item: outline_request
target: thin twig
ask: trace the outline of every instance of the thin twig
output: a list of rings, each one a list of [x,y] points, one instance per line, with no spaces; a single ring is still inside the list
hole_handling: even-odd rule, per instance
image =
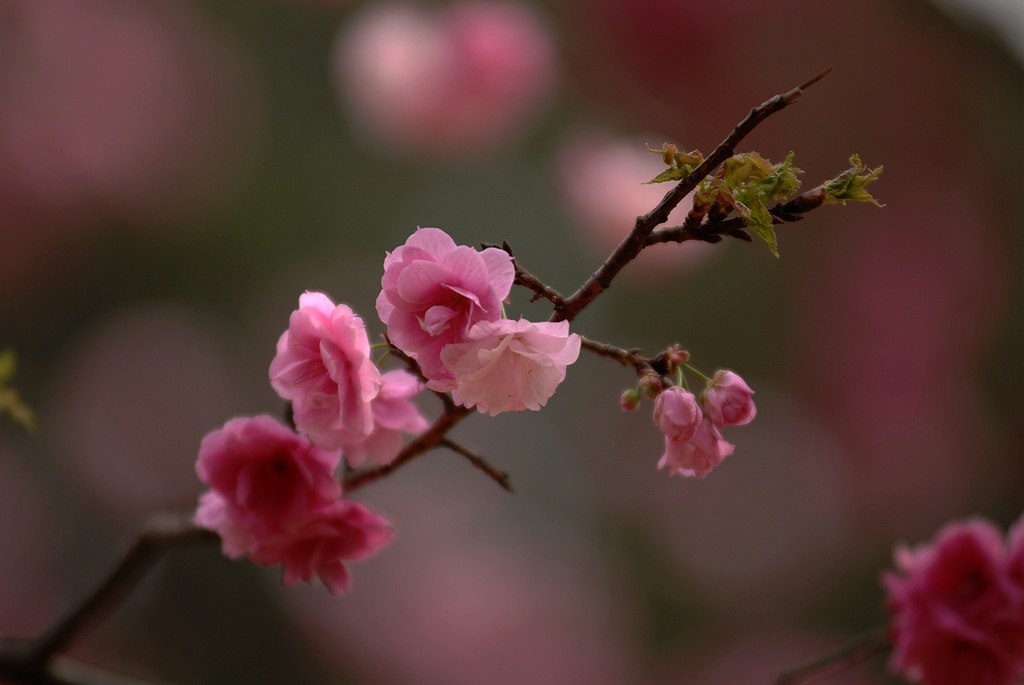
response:
[[[585,349],[598,356],[612,359],[625,366],[634,368],[639,374],[651,367],[652,360],[639,354],[639,349],[627,349],[608,344],[595,341],[581,336],[581,348]]]
[[[885,626],[867,632],[853,639],[835,651],[782,674],[774,681],[774,685],[803,685],[826,675],[843,670],[859,663],[873,654],[886,650],[890,647]]]
[[[389,352],[403,363],[410,372],[414,375],[426,386],[428,381],[417,361],[393,344],[385,331],[383,338],[389,347]],[[449,412],[456,408],[450,394],[430,389],[433,394],[439,398],[443,405],[445,412]]]
[[[510,478],[508,473],[492,465],[481,456],[472,451],[471,449],[449,438],[446,438],[441,441],[441,445],[464,457],[475,467],[482,471],[509,493],[514,493]]]
[[[452,428],[471,414],[475,410],[453,404],[452,408],[443,412],[428,429],[411,442],[405,445],[396,458],[387,464],[364,470],[354,472],[345,477],[343,485],[345,491],[350,492],[382,478],[424,453],[436,448],[441,445],[447,434]]]
[[[483,247],[494,247],[503,250],[509,254],[512,260],[515,271],[515,278],[514,283],[531,290],[534,294],[529,302],[535,302],[541,299],[545,299],[551,302],[557,308],[563,306],[564,298],[557,290],[547,285],[540,279],[521,266],[514,254],[510,245],[507,241],[503,241],[502,245],[484,243]]]
[[[653,210],[637,218],[633,229],[598,270],[552,314],[551,321],[567,320],[571,321],[591,302],[611,285],[614,278],[629,262],[633,261],[646,245],[649,237],[656,227],[666,222],[670,213],[701,181],[735,153],[736,146],[765,119],[797,101],[805,90],[830,72],[832,68],[828,68],[794,89],[774,96],[751,110],[748,114],[700,165],[668,192]]]

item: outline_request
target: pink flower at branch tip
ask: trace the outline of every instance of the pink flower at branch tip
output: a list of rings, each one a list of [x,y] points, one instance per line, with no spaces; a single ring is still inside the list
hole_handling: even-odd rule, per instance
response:
[[[289,587],[300,580],[311,581],[316,574],[332,594],[337,595],[349,590],[351,579],[344,562],[365,559],[392,540],[393,532],[388,521],[361,504],[346,500],[338,500],[331,505],[311,512],[303,524],[286,535],[274,536],[258,541],[250,553],[250,561],[268,565],[280,563],[283,567],[283,584]]]
[[[884,572],[882,580],[888,594],[886,605],[891,616],[890,637],[894,647],[890,661],[891,669],[924,685],[1015,685],[1024,674],[1024,580],[1015,570],[1020,558],[1019,533],[1013,531],[1009,556],[1000,532],[986,520],[974,519],[948,525],[938,533],[932,542],[913,549],[898,547],[895,553],[897,572]]]
[[[380,391],[371,403],[374,431],[362,442],[346,446],[345,456],[349,465],[354,468],[363,464],[367,459],[379,465],[390,463],[398,454],[403,444],[402,434],[417,434],[427,429],[429,424],[410,399],[422,390],[422,384],[416,377],[404,370],[393,370],[382,375]]]
[[[325,294],[308,291],[301,296],[299,309],[291,314],[288,330],[283,333],[277,344],[277,353],[270,366],[269,374],[272,386],[282,398],[293,401],[295,424],[317,444],[328,449],[336,449],[365,440],[374,430],[371,403],[378,393],[382,383],[380,373],[370,357],[370,345],[363,321],[346,305],[335,305]]]
[[[735,447],[723,439],[715,426],[702,412],[693,394],[678,386],[672,386],[663,391],[656,399],[653,419],[665,438],[665,450],[658,464],[659,469],[668,467],[670,474],[703,478],[726,457],[733,453]]]
[[[376,303],[378,314],[387,327],[390,341],[418,361],[424,375],[431,381],[453,380],[452,374],[441,361],[441,351],[446,345],[463,342],[472,326],[479,321],[495,321],[501,317],[501,303],[509,294],[514,278],[514,269],[510,256],[503,250],[492,247],[479,252],[470,247],[458,245],[442,230],[435,228],[420,228],[385,258],[381,292]]]
[[[718,427],[730,426],[747,424],[755,418],[756,408],[752,399],[753,391],[739,375],[727,370],[719,370],[709,382],[701,397],[705,415]]]
[[[575,362],[579,355],[581,342],[577,334],[569,334],[568,321],[535,323],[524,320],[502,320],[478,322],[470,331],[467,342],[447,345],[441,352],[442,363],[452,372],[453,380],[440,382],[431,381],[428,385],[437,390],[450,390],[456,402],[492,415],[507,411],[538,410],[545,405],[565,376],[567,366]]]
[[[201,442],[196,468],[200,480],[207,484],[222,502],[208,498],[201,501],[196,520],[198,525],[224,532],[225,550],[230,556],[238,556],[243,535],[237,531],[243,529],[253,536],[260,537],[291,528],[306,517],[308,511],[328,504],[340,498],[341,488],[332,473],[340,461],[340,454],[320,448],[268,416],[232,418],[223,427],[208,434]]]

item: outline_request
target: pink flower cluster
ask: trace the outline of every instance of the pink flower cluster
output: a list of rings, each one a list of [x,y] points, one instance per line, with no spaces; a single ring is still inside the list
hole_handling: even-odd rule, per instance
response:
[[[976,519],[951,524],[942,529],[931,543],[912,549],[898,547],[895,553],[896,572],[886,572],[881,579],[888,593],[887,608],[891,615],[890,638],[894,647],[889,666],[895,671],[923,685],[1014,685],[1024,674],[1024,520],[1023,516],[1010,532],[1005,543],[1000,531],[987,521]]]
[[[370,345],[364,322],[346,305],[335,305],[325,294],[308,292],[301,296],[299,309],[292,313],[288,329],[281,336],[269,371],[271,384],[281,397],[292,402],[295,425],[316,444],[327,449],[341,449],[352,467],[358,466],[368,459],[379,464],[389,463],[401,450],[403,433],[412,434],[425,430],[428,425],[410,399],[420,391],[420,383],[408,372],[399,369],[382,375],[370,357]]]
[[[375,305],[393,343],[417,361],[432,390],[451,392],[456,402],[493,415],[506,411],[537,410],[544,406],[564,378],[567,366],[577,359],[580,349],[580,337],[569,333],[567,321],[538,323],[503,318],[502,302],[509,294],[515,275],[510,255],[496,247],[479,251],[456,244],[445,232],[436,228],[421,228],[385,258],[382,290]]]
[[[668,387],[657,396],[653,417],[654,422],[665,437],[665,451],[658,464],[659,469],[668,466],[670,474],[703,478],[726,457],[733,453],[734,445],[723,439],[719,431],[720,427],[747,424],[755,417],[756,408],[752,400],[753,392],[738,374],[720,369],[708,383],[699,400],[691,393],[679,386]]]
[[[360,504],[343,499],[340,486],[333,473],[340,460],[340,452],[323,449],[268,416],[230,419],[223,427],[208,434],[201,444],[195,472],[211,489],[201,496],[194,520],[197,525],[219,533],[224,554],[234,559],[247,554],[252,561],[263,564],[282,564],[284,585],[318,576],[333,595],[347,591],[351,581],[344,562],[365,558],[387,543],[393,535],[387,521]]]

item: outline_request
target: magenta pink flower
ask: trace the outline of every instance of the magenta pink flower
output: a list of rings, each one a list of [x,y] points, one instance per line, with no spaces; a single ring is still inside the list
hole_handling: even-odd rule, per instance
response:
[[[534,323],[524,320],[501,319],[496,321],[483,321],[473,326],[467,342],[451,344],[442,349],[441,358],[454,377],[452,381],[432,381],[427,385],[438,390],[450,390],[456,402],[494,416],[504,411],[538,410],[545,405],[565,376],[567,366],[578,359],[581,341],[578,335],[570,334],[567,321]]]
[[[753,392],[741,377],[731,371],[719,370],[709,382],[701,397],[705,415],[718,427],[746,424],[753,420],[756,414],[756,408],[752,400]]]
[[[308,291],[301,296],[299,309],[291,314],[288,330],[283,333],[278,342],[276,355],[270,366],[270,382],[280,396],[293,402],[295,424],[317,444],[328,449],[344,448],[348,444],[362,442],[374,429],[371,404],[381,385],[380,373],[370,357],[370,345],[363,321],[346,305],[335,305],[325,294]]]
[[[252,547],[256,539],[246,526],[238,520],[236,515],[232,515],[232,507],[223,496],[213,491],[207,491],[201,495],[193,521],[197,526],[216,532],[221,539],[223,553],[230,558],[236,559],[247,553]]]
[[[332,474],[340,460],[340,454],[319,448],[267,415],[248,418],[234,418],[202,439],[196,466],[197,475],[223,500],[223,505],[208,498],[200,503],[196,523],[219,531],[231,528],[244,529],[257,538],[291,528],[306,517],[310,510],[327,505],[340,497],[341,489]],[[232,529],[226,536],[232,540],[225,543],[225,549],[237,550],[242,534]]]
[[[424,431],[429,425],[410,398],[422,390],[421,382],[411,374],[403,370],[394,370],[382,375],[382,388],[371,403],[374,431],[362,442],[346,447],[345,456],[350,466],[358,467],[368,459],[378,464],[387,464],[396,457],[403,445],[403,434],[415,434]]]
[[[933,542],[911,550],[901,547],[896,549],[895,560],[898,571],[883,574],[883,583],[888,592],[887,607],[891,615],[890,633],[894,648],[890,662],[892,670],[926,685],[958,685],[969,682],[979,685],[1013,685],[1024,672],[1024,588],[1014,580],[1000,531],[986,521],[976,519],[949,525],[939,532]]]
[[[393,533],[387,520],[375,514],[362,504],[346,500],[338,500],[329,506],[311,512],[305,521],[287,534],[259,540],[249,555],[251,561],[267,565],[281,563],[283,567],[283,584],[289,587],[300,580],[311,581],[316,574],[331,593],[336,595],[347,591],[350,585],[350,576],[344,562],[365,559],[391,540]]]
[[[716,428],[706,416],[698,424],[689,438],[665,436],[665,450],[658,464],[659,469],[668,466],[670,475],[703,478],[726,457],[733,453],[734,445],[724,440]]]
[[[493,247],[479,252],[467,246],[457,246],[445,232],[436,228],[420,228],[402,245],[386,256],[381,291],[376,304],[378,314],[387,327],[391,341],[417,361],[426,377],[431,380],[451,380],[454,376],[441,362],[441,351],[446,345],[464,342],[471,326],[479,321],[495,321],[501,317],[501,302],[509,293],[514,277],[514,269],[509,254]]]

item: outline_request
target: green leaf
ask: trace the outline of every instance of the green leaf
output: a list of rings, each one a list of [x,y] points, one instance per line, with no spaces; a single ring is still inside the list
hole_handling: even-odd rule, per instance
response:
[[[27,405],[23,403],[16,389],[7,386],[16,371],[16,355],[13,349],[7,349],[0,352],[0,414],[6,413],[16,422],[23,426],[27,431],[34,432],[36,425],[36,418],[34,413]]]
[[[851,168],[823,185],[826,194],[825,203],[830,204],[839,203],[844,204],[848,201],[869,202],[879,207],[884,206],[866,190],[866,186],[875,181],[883,170],[882,165],[872,170],[865,166],[857,154],[852,154],[850,159]]]
[[[648,147],[648,151],[662,156],[664,162],[669,168],[645,184],[650,184],[681,180],[687,177],[703,160],[703,155],[697,149],[688,153],[680,150],[674,143],[664,143],[660,149],[656,149]]]
[[[687,177],[692,171],[692,169],[688,167],[670,167],[649,181],[645,182],[645,184],[652,184],[673,181],[678,181]]]
[[[5,349],[0,354],[0,386],[5,385],[13,376],[16,369],[16,352],[12,349]]]

